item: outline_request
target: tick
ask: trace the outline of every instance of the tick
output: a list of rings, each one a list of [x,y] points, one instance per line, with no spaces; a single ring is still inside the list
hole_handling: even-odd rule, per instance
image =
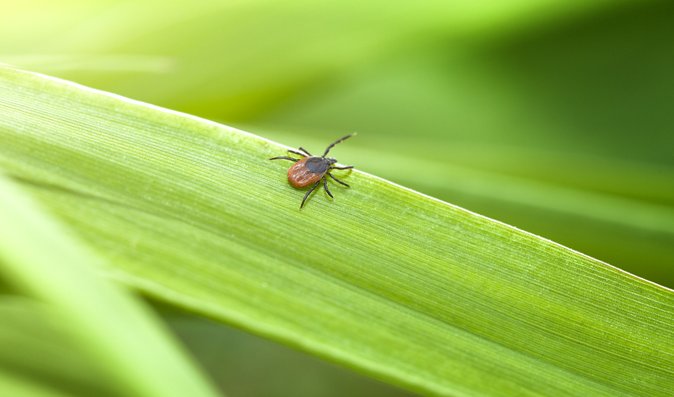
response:
[[[291,185],[296,188],[304,188],[311,186],[304,196],[300,206],[300,210],[309,196],[322,182],[325,190],[330,197],[334,198],[328,187],[327,176],[344,186],[349,187],[348,184],[340,180],[330,173],[333,170],[341,170],[352,169],[354,166],[335,166],[338,160],[326,157],[331,149],[336,145],[353,136],[355,134],[350,134],[336,140],[328,146],[322,156],[319,157],[311,155],[307,150],[301,147],[297,151],[291,149],[287,151],[302,158],[299,159],[287,156],[281,156],[272,158],[269,160],[289,160],[295,163],[288,169],[288,180]]]

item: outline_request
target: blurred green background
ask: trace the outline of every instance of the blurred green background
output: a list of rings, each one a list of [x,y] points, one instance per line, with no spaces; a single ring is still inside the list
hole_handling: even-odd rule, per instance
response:
[[[550,0],[389,2],[227,1],[0,1],[0,62],[56,76],[129,97],[225,123],[286,144],[317,151],[338,136],[355,131],[360,134],[334,152],[339,159],[358,168],[558,242],[662,285],[674,287],[674,1],[622,1]],[[232,395],[395,395],[392,389],[292,351],[188,315],[164,311],[167,320],[213,376]],[[231,376],[236,367],[278,376],[277,381],[266,383],[247,376]]]

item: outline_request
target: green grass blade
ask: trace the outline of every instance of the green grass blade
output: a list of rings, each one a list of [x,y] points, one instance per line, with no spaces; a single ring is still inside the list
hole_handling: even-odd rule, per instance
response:
[[[123,291],[94,274],[91,269],[101,260],[74,241],[61,226],[43,214],[28,195],[3,176],[0,180],[0,267],[4,275],[55,307],[62,320],[80,341],[95,363],[102,365],[107,374],[115,380],[120,395],[159,396],[212,396],[216,395],[184,356],[168,339],[165,331],[153,320],[150,312]]]
[[[9,295],[0,295],[0,376],[0,383],[7,381],[17,387],[29,381],[33,383],[34,388],[42,388],[55,393],[64,393],[70,396],[86,396],[109,397],[119,396],[118,383],[103,370],[104,366],[96,365],[72,334],[70,327],[56,309],[46,304],[28,298]],[[11,385],[4,386],[0,385],[3,395],[16,396],[18,392],[6,392]]]
[[[288,186],[284,178],[287,165],[266,160],[283,153],[284,147],[232,128],[35,74],[3,68],[0,72],[0,167],[19,179],[109,262],[109,274],[160,299],[295,346],[428,395],[501,395],[666,396],[674,389],[674,293],[554,243],[358,171],[344,177],[353,188],[333,187],[334,201],[319,191],[302,211],[297,210],[303,193]],[[335,149],[334,154],[345,163],[359,163],[347,154],[349,142]]]
[[[6,395],[16,397],[72,397],[67,394],[64,394],[44,386],[36,384],[33,380],[23,378],[0,371],[0,390]]]

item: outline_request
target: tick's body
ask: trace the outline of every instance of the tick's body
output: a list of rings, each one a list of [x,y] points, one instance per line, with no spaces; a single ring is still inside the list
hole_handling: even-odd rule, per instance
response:
[[[324,188],[329,196],[333,198],[332,194],[328,188],[327,175],[344,186],[349,187],[349,185],[341,181],[332,175],[330,171],[336,169],[341,170],[354,168],[351,166],[338,167],[333,165],[337,163],[336,159],[325,157],[332,147],[352,136],[352,134],[341,138],[329,145],[322,157],[313,156],[307,151],[300,147],[300,152],[292,150],[287,150],[292,153],[303,157],[299,159],[286,156],[275,157],[270,160],[276,160],[281,159],[295,162],[288,171],[288,180],[291,185],[296,188],[303,188],[311,186],[309,190],[305,195],[302,201],[300,208],[302,208],[306,200],[311,193],[322,181]]]
[[[324,176],[334,162],[331,162],[332,159],[328,159],[320,157],[304,157],[291,166],[288,171],[288,180],[293,187],[298,188],[303,188],[320,181]]]

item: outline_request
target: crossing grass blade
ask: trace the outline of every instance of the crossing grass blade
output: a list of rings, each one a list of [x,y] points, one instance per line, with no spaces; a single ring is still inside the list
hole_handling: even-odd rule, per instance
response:
[[[34,369],[42,370],[43,374],[52,373],[66,374],[61,369],[81,357],[79,381],[90,379],[106,379],[109,387],[118,395],[161,396],[217,396],[215,392],[172,341],[147,309],[129,294],[93,273],[100,260],[72,238],[67,231],[49,217],[16,185],[0,174],[0,270],[5,277],[48,306],[55,327],[38,315],[33,320],[38,329],[24,329],[23,337],[53,348],[61,338],[76,348],[61,354],[48,354],[38,346],[31,345],[16,355],[17,339],[10,331],[22,329],[13,320],[27,318],[21,315],[3,316],[3,323],[0,327],[0,361],[23,362],[24,372],[34,373]],[[20,377],[8,377],[0,371],[0,390],[9,395],[56,393],[19,381]],[[41,340],[31,335],[56,327],[60,332],[51,332]],[[7,302],[7,298],[0,300],[0,313],[7,314]],[[72,385],[83,382],[66,382]]]
[[[321,192],[314,195],[301,212],[298,208],[303,192],[292,189],[285,180],[286,165],[266,159],[284,154],[285,146],[218,124],[44,76],[5,68],[0,70],[0,165],[84,239],[107,263],[105,274],[160,300],[282,342],[421,393],[452,396],[553,395],[613,396],[622,395],[666,396],[674,389],[674,296],[673,292],[555,243],[356,170],[342,175],[351,188],[333,187],[334,201]],[[345,163],[359,165],[344,145],[335,149],[335,156]]]
[[[102,370],[105,366],[92,365],[93,361],[74,337],[69,323],[63,321],[63,316],[53,306],[30,298],[7,294],[1,294],[0,299],[0,355],[0,389],[4,394],[14,396],[28,396],[53,395],[114,397],[118,395],[115,388],[116,382]]]

